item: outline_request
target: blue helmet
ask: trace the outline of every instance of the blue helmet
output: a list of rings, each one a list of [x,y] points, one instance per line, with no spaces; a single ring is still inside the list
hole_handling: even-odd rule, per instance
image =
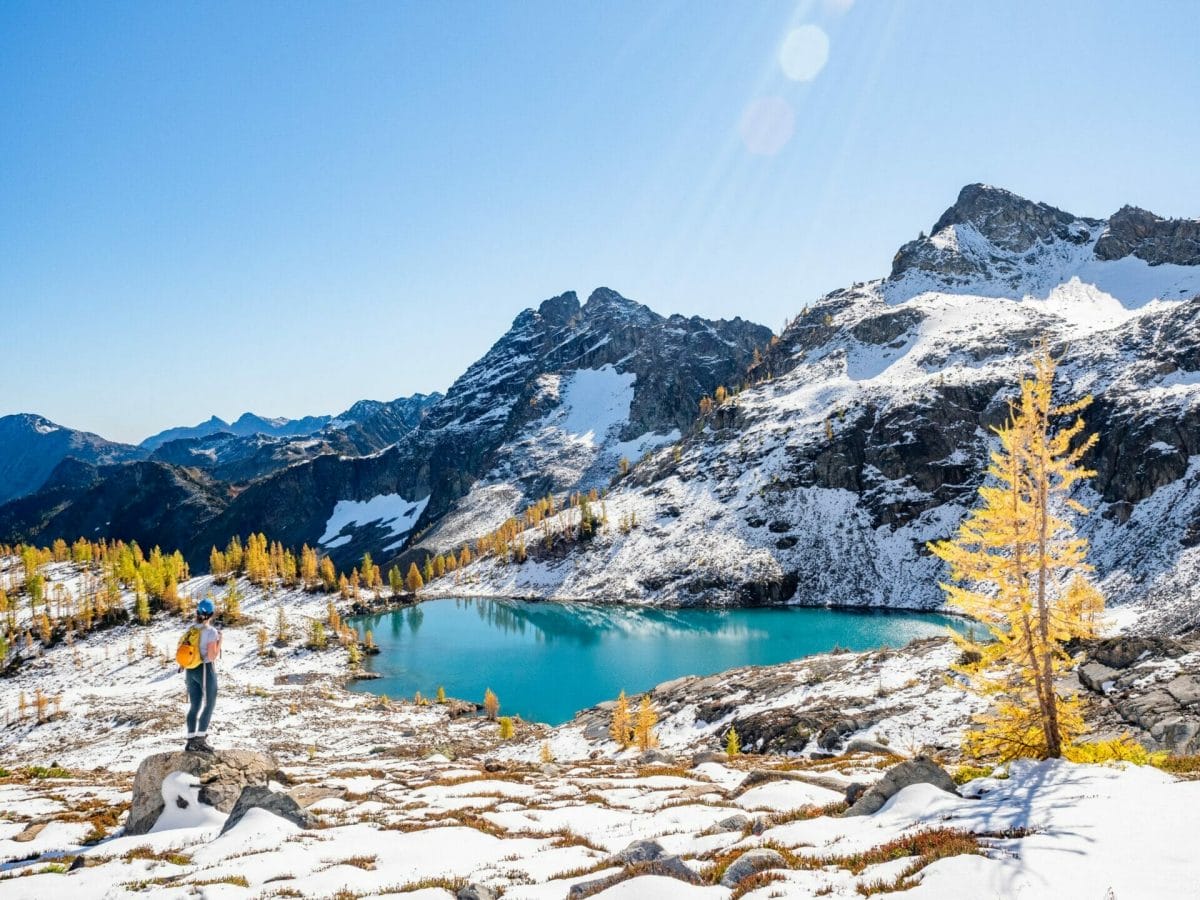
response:
[[[214,614],[215,610],[215,606],[211,599],[205,598],[198,603],[197,608],[197,613],[202,616],[210,616]]]

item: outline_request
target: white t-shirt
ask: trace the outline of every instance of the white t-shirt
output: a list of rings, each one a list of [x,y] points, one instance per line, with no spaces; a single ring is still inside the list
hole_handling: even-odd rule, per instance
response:
[[[209,662],[208,652],[209,646],[214,642],[220,640],[220,633],[218,629],[210,623],[201,626],[199,642],[199,646],[202,662]]]

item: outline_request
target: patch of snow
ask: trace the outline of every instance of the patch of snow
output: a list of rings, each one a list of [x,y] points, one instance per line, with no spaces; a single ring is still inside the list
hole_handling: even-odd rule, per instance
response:
[[[350,541],[351,535],[345,533],[347,529],[372,525],[383,527],[394,540],[384,549],[388,550],[400,545],[412,529],[429,502],[429,496],[417,501],[410,501],[398,494],[382,494],[365,501],[343,500],[337,502],[329,518],[319,543],[327,549],[342,546]]]
[[[176,829],[219,828],[226,821],[227,815],[200,801],[201,781],[195,776],[186,772],[175,771],[164,777],[161,788],[164,805],[164,809],[151,829],[151,834]]]

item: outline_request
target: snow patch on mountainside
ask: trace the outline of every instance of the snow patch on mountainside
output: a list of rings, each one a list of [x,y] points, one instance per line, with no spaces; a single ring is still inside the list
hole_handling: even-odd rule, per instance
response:
[[[414,526],[428,503],[428,497],[415,501],[410,501],[398,494],[382,494],[365,501],[339,500],[326,523],[325,530],[318,542],[325,548],[330,549],[349,543],[353,536],[348,530],[369,525],[377,525],[385,528],[393,541],[384,549],[391,549],[401,543]]]
[[[565,373],[546,373],[537,378],[534,405],[549,411],[526,425],[507,445],[496,466],[474,486],[417,546],[431,550],[462,544],[501,525],[508,518],[520,514],[525,505],[550,491],[557,494],[607,487],[622,458],[635,463],[648,452],[679,439],[678,429],[662,434],[650,432],[622,441],[619,435],[628,426],[636,381],[635,372],[621,372],[609,363],[596,369],[580,369]]]
[[[592,446],[603,443],[609,432],[624,425],[628,420],[636,376],[633,372],[620,373],[610,364],[597,369],[583,369],[575,371],[565,378],[560,390],[562,405],[559,412],[547,417],[547,427],[557,428],[570,438]]]

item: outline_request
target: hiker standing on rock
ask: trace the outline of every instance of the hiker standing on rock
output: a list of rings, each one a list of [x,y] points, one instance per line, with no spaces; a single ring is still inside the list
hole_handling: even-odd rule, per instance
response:
[[[212,624],[215,609],[212,600],[207,598],[197,604],[196,621],[186,632],[180,642],[177,652],[177,661],[185,673],[185,681],[189,699],[189,710],[187,716],[187,740],[185,751],[210,753],[215,751],[208,743],[206,738],[217,695],[217,681],[214,663],[221,654],[222,633]]]

